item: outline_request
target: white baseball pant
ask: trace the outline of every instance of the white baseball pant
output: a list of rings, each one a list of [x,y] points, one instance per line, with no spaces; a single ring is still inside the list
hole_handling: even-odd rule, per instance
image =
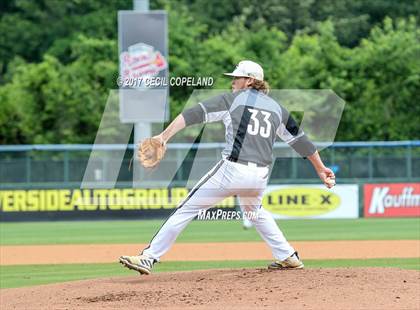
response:
[[[152,239],[149,246],[141,252],[159,261],[160,257],[166,253],[170,248],[184,228],[196,217],[201,210],[207,210],[227,197],[234,195],[238,195],[242,211],[251,212],[257,212],[257,215],[250,219],[263,240],[268,244],[272,251],[274,257],[279,260],[283,260],[292,255],[295,251],[288,242],[270,214],[261,206],[262,196],[267,184],[269,168],[246,165],[225,160],[221,160],[199,181],[166,221]]]

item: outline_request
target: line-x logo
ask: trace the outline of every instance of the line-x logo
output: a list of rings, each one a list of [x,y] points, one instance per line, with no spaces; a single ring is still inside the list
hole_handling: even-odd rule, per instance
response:
[[[320,215],[331,212],[339,207],[341,200],[339,196],[333,192],[326,189],[306,186],[292,186],[288,187],[280,187],[276,189],[267,191],[263,199],[263,205],[265,209],[272,213],[292,217],[304,217]]]
[[[364,188],[365,196],[365,217],[389,217],[420,216],[420,183],[400,183],[398,184],[366,184]]]

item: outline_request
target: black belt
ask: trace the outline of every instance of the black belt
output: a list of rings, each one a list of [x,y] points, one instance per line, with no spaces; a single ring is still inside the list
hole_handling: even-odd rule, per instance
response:
[[[226,158],[226,160],[249,166],[250,164],[251,166],[256,165],[258,167],[267,167],[268,165],[261,164],[252,162],[249,162],[244,160],[238,159],[234,159],[229,156],[229,157]]]

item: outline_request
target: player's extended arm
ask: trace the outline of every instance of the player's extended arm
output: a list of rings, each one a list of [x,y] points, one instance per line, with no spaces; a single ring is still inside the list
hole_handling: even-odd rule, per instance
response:
[[[183,115],[179,114],[170,124],[162,133],[154,137],[155,138],[159,139],[164,144],[166,144],[173,136],[187,126]]]
[[[190,108],[185,110],[175,118],[167,128],[159,135],[154,137],[160,139],[164,145],[177,133],[184,128],[191,125],[207,122],[217,121],[222,119],[224,113],[219,113],[226,110],[226,105],[223,100],[224,99],[223,95],[219,95],[211,98]]]
[[[317,150],[313,154],[307,157],[311,162],[320,178],[328,188],[332,188],[335,184],[335,176],[332,170],[326,167],[323,163]]]
[[[231,94],[220,94],[222,95],[215,96],[196,105],[190,108],[185,110],[175,118],[165,130],[160,134],[154,137],[158,139],[165,145],[173,136],[184,128],[191,125],[202,123],[218,121],[222,119],[224,115],[219,112],[225,111],[227,114],[227,106],[226,101],[229,101]]]
[[[322,182],[329,188],[333,187],[335,184],[335,176],[331,169],[327,168],[323,163],[318,152],[313,144],[299,127],[298,125],[290,114],[285,108],[281,107],[282,109],[282,124],[279,128],[277,133],[281,139],[287,143],[299,154],[304,158],[306,158],[310,160]]]

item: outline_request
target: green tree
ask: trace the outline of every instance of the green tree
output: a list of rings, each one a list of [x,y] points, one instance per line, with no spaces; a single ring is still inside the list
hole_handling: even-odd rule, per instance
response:
[[[12,132],[1,132],[0,140],[6,142],[15,139],[14,143],[92,143],[100,120],[109,90],[114,86],[117,74],[116,55],[116,44],[114,40],[96,39],[79,36],[71,46],[73,61],[67,65],[63,65],[56,57],[48,55],[44,56],[43,61],[37,64],[21,63],[14,69],[11,82],[0,88],[0,98],[3,111],[9,114],[16,122],[16,129]],[[9,118],[0,118],[0,127],[7,127]]]
[[[420,46],[419,42],[420,32],[415,19],[393,21],[389,18],[384,21],[383,26],[374,28],[368,38],[363,40],[360,46],[352,50],[352,61],[351,65],[352,71],[349,77],[353,84],[352,93],[348,97],[348,102],[345,117],[350,129],[340,128],[340,139],[379,140],[408,140],[420,138],[420,122],[417,121],[420,114],[420,107],[416,102],[420,85]]]
[[[151,9],[166,9],[169,14],[169,63],[171,76],[211,76],[215,78],[214,88],[230,88],[230,80],[222,76],[223,72],[232,70],[237,62],[243,59],[250,59],[263,64],[266,77],[273,88],[331,88],[348,103],[336,139],[343,140],[418,139],[419,127],[416,117],[420,112],[415,104],[419,87],[419,30],[415,18],[405,18],[409,15],[418,15],[415,1],[402,1],[380,0],[376,1],[312,0],[297,1],[275,0],[212,1],[198,0],[152,0]],[[15,0],[0,3],[0,143],[89,143],[93,141],[109,90],[116,87],[115,81],[118,70],[116,19],[118,9],[131,9],[132,0],[101,1]],[[171,117],[181,112],[194,87],[172,87],[170,91]],[[382,21],[387,14],[390,18]]]
[[[64,1],[58,0],[12,0],[5,3],[0,14],[0,69],[6,70],[6,64],[17,55],[30,62],[41,61],[45,52],[53,46],[55,50],[60,49],[61,41],[80,33],[94,38],[117,38],[117,10],[132,9],[132,0],[115,0],[111,1],[93,0],[82,1],[76,0],[68,0]],[[62,57],[67,56],[61,52]]]

